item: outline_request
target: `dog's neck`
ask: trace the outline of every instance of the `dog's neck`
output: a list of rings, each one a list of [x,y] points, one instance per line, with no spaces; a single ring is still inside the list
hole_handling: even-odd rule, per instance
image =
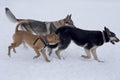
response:
[[[44,36],[40,36],[41,41],[44,43],[45,47],[49,45],[47,38]]]
[[[45,36],[41,36],[41,35],[37,37],[34,42],[33,45],[35,45],[39,39],[44,43],[44,48],[49,45],[48,41]]]
[[[102,33],[103,41],[105,42],[109,42],[109,38],[107,32],[103,31]]]
[[[48,39],[46,39],[48,38],[44,36],[40,36],[41,41],[43,42],[45,46],[44,47],[52,45],[55,45],[57,43],[49,43]]]
[[[103,42],[106,42],[106,39],[103,31],[102,34]]]

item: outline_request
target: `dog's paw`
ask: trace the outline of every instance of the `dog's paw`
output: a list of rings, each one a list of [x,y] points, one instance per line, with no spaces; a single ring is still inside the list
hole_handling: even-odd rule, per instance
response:
[[[14,53],[17,53],[15,52],[17,51],[13,50]]]
[[[80,56],[86,59],[90,59],[91,57],[84,55],[82,55]]]
[[[32,58],[35,59],[36,59],[40,57],[40,55],[37,55]]]
[[[11,57],[11,55],[12,54],[8,53],[8,56]]]
[[[34,55],[33,59],[37,59],[39,57],[35,56]]]
[[[81,57],[85,58],[85,55],[81,55]]]
[[[13,50],[14,53],[16,53],[15,47]]]
[[[45,60],[48,62],[50,62],[50,60]]]
[[[104,63],[104,61],[98,60],[96,61],[103,63]]]

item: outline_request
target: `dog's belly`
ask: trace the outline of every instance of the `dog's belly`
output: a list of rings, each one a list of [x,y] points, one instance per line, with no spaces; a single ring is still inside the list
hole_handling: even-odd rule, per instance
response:
[[[80,41],[74,41],[75,44],[81,47],[83,47],[87,49],[90,49],[98,47],[99,46],[103,44],[100,44],[93,40],[93,42],[91,41],[84,41],[86,40],[82,41],[78,40]]]
[[[88,43],[87,41],[78,39],[76,41],[74,38],[73,42],[77,45],[82,47]]]

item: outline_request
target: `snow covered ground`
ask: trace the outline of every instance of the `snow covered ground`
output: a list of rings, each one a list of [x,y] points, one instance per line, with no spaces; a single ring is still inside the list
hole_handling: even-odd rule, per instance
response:
[[[102,46],[98,48],[97,52],[98,56],[101,60],[106,61],[103,63],[99,63],[93,59],[87,60],[80,57],[83,54],[85,54],[83,48],[77,46],[73,43],[64,51],[60,54],[66,59],[60,60],[58,60],[58,59],[54,53],[50,56],[47,57],[52,61],[49,63],[45,62],[42,56],[38,59],[34,60],[32,59],[35,54],[35,52],[30,47],[27,49],[22,46],[24,45],[22,45],[16,49],[18,53],[14,54],[12,51],[12,57],[10,58],[8,57],[7,52],[8,46],[12,41],[12,36],[15,30],[15,25],[17,24],[10,22],[10,21],[6,16],[4,11],[5,7],[9,7],[14,14],[18,18],[34,19],[42,21],[55,21],[63,18],[67,16],[67,14],[72,14],[72,18],[76,26],[83,29],[94,30],[103,30],[104,26],[106,26],[112,31],[116,33],[119,38],[120,38],[120,1],[118,0],[0,0],[0,29],[1,27],[0,34],[0,80],[120,80],[120,68],[119,70],[120,64],[120,43],[115,44],[117,45],[112,45],[111,43],[107,43]]]

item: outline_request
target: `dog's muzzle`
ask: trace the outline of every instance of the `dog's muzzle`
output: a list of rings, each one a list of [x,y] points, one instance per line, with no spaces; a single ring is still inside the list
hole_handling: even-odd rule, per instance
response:
[[[109,41],[113,44],[115,44],[115,42],[119,42],[120,41],[117,37],[114,41]]]

